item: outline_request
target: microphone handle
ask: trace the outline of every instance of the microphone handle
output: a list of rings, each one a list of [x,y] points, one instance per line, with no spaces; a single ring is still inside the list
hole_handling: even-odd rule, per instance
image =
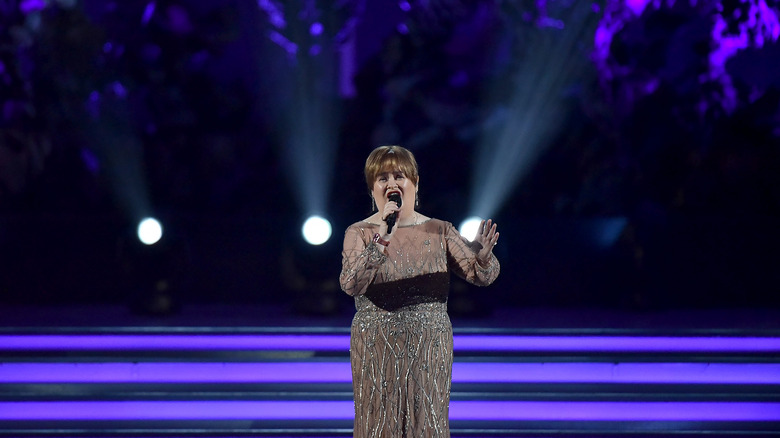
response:
[[[393,213],[387,217],[386,222],[388,226],[387,233],[390,234],[393,227],[396,221],[397,216],[397,212]]]

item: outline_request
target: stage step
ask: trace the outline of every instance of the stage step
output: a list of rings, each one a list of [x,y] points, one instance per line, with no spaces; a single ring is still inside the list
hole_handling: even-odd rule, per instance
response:
[[[31,437],[226,437],[230,436],[301,437],[351,436],[353,412],[347,334],[343,328],[285,328],[201,330],[190,328],[133,329],[127,328],[14,331],[0,332],[0,436]],[[766,437],[780,435],[780,337],[773,334],[702,334],[679,336],[637,333],[529,332],[498,330],[456,330],[451,411],[452,435],[466,437],[649,437],[653,436]]]

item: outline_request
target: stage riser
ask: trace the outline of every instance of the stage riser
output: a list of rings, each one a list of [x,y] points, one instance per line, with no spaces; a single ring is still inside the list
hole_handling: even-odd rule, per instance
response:
[[[342,332],[326,333],[313,333],[222,333],[215,335],[192,333],[26,333],[0,335],[0,437],[227,437],[236,436],[290,437],[351,437],[353,409],[347,335]],[[595,336],[457,334],[450,415],[453,437],[702,437],[768,437],[780,433],[780,338],[756,336],[739,337]]]

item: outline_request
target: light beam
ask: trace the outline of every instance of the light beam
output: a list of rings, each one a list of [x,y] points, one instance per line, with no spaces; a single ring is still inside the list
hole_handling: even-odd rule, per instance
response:
[[[527,49],[514,78],[514,85],[508,105],[498,110],[485,126],[486,134],[477,152],[476,163],[470,200],[470,213],[482,217],[492,217],[507,199],[518,182],[525,176],[562,122],[567,112],[567,105],[564,100],[566,87],[582,76],[588,61],[583,41],[591,41],[597,20],[589,2],[574,2],[565,13],[563,30],[554,27],[536,28],[527,40]],[[507,89],[491,90],[496,95],[507,94]]]

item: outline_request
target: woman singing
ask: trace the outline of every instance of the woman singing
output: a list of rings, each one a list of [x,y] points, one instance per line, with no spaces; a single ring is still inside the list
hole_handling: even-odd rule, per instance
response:
[[[451,223],[425,216],[417,211],[418,167],[413,154],[401,146],[382,146],[371,152],[366,161],[364,173],[375,211],[371,216],[348,227],[345,233],[340,283],[343,290],[355,298],[356,311],[351,328],[350,352],[355,408],[354,437],[449,437],[449,405],[453,356],[452,326],[447,311],[450,271],[479,287],[489,285],[497,278],[501,266],[492,251],[499,236],[492,220],[483,221],[473,243],[462,237]]]

